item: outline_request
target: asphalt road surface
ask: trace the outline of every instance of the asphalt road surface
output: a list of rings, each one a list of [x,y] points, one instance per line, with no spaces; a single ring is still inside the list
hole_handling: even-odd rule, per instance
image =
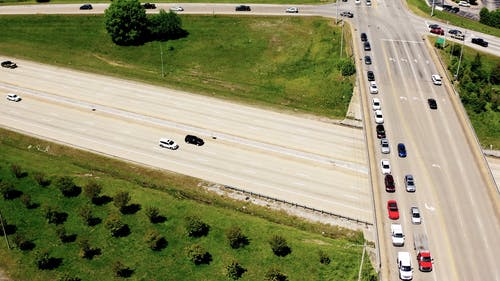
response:
[[[300,204],[359,220],[371,223],[373,215],[369,207],[371,202],[363,132],[361,130],[337,125],[308,118],[291,116],[158,87],[16,60],[20,66],[15,70],[1,69],[0,90],[3,94],[16,93],[24,99],[17,103],[2,99],[0,104],[1,110],[0,124],[78,147],[189,175]],[[159,148],[158,140],[162,137],[174,139],[181,147],[175,151]],[[185,134],[194,134],[205,139],[206,145],[199,147],[184,143]]]

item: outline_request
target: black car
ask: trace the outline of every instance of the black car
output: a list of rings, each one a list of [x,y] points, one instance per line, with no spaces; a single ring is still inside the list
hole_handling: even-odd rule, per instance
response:
[[[429,98],[428,101],[429,107],[432,109],[437,109],[437,104],[435,99]]]
[[[156,9],[156,5],[153,3],[145,3],[141,5],[146,9]]]
[[[11,61],[3,61],[2,63],[1,61],[1,66],[6,68],[10,68],[12,69],[17,68],[17,64]]]
[[[380,124],[376,126],[377,138],[381,139],[382,138],[386,138],[386,134],[385,129],[383,125]]]
[[[458,13],[460,11],[459,7],[452,7],[450,11],[453,13]]]
[[[488,42],[481,38],[472,38],[472,43],[475,44],[485,47],[488,47]]]
[[[367,65],[371,65],[372,63],[371,57],[369,56],[365,56],[364,61],[365,59],[365,64]]]
[[[361,41],[365,42],[366,40],[367,42],[367,37],[366,33],[361,33]]]
[[[346,12],[341,12],[340,15],[346,17],[353,18],[353,16],[354,16],[352,12],[350,12],[344,11]]]
[[[395,192],[395,183],[394,179],[392,175],[389,174],[385,176],[385,181],[384,179],[385,185],[385,190],[388,192]]]
[[[236,6],[235,11],[251,11],[251,10],[250,6],[244,5],[238,5],[240,6]]]
[[[81,8],[78,9],[83,10],[92,10],[93,8],[91,4],[85,4],[79,7]]]
[[[186,143],[193,144],[199,146],[205,145],[204,144],[204,140],[196,136],[192,135],[186,135],[185,140]]]
[[[371,47],[369,42],[367,41],[365,42],[364,43],[364,50],[367,51],[371,51]]]
[[[375,77],[373,71],[367,71],[367,75],[368,81],[375,81]]]

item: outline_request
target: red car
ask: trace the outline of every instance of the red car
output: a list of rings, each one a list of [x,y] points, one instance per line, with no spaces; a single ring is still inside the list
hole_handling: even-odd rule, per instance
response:
[[[399,219],[399,212],[396,200],[390,200],[387,202],[387,206],[389,217],[389,218],[394,220]]]
[[[434,28],[436,29],[431,29],[430,32],[436,34],[440,35],[444,35],[444,30],[440,28]]]

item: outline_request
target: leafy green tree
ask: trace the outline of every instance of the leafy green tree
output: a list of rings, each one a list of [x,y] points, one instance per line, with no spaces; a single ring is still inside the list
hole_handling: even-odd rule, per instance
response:
[[[153,15],[150,17],[149,26],[150,34],[152,38],[151,39],[163,41],[180,38],[185,32],[182,28],[182,21],[180,17],[175,13],[171,11],[167,13],[165,10],[161,9],[158,14]]]
[[[64,176],[57,178],[54,183],[56,188],[58,188],[65,197],[71,197],[76,196],[81,192],[81,188],[77,187],[72,178],[68,176]]]
[[[151,250],[158,251],[166,247],[167,243],[166,239],[162,236],[161,235],[158,230],[154,229],[149,229],[146,233],[144,237],[145,242],[147,243]]]
[[[204,264],[208,264],[212,261],[212,257],[211,256],[202,246],[198,244],[194,244],[187,248],[187,253],[188,257],[195,265]]]
[[[85,196],[89,198],[92,201],[99,197],[102,190],[102,188],[98,183],[94,181],[91,181],[85,185],[84,188],[84,192]]]
[[[191,237],[198,237],[205,236],[209,233],[210,226],[202,221],[199,217],[195,216],[190,216],[186,218],[186,228],[187,234]]]
[[[274,235],[270,240],[269,242],[271,246],[273,253],[277,256],[283,257],[291,253],[291,249],[288,245],[286,239],[281,236],[277,235]]]
[[[350,76],[356,73],[356,69],[354,63],[349,59],[344,59],[339,62],[339,66],[342,73],[342,76]]]
[[[120,218],[120,215],[116,213],[111,213],[107,218],[105,221],[105,226],[111,233],[113,237],[121,237],[125,236],[129,234],[130,230],[127,225],[122,222]]]
[[[149,206],[147,208],[146,206],[145,212],[146,216],[147,216],[151,223],[154,223],[158,221],[160,217],[160,213],[158,208],[157,207]]]
[[[230,247],[234,249],[236,249],[245,246],[249,244],[249,242],[248,238],[244,235],[239,227],[235,226],[232,227],[226,230],[226,236],[229,242]]]
[[[236,280],[242,277],[242,276],[247,270],[238,263],[237,261],[233,260],[230,264],[226,266],[226,276],[234,280]]]
[[[147,36],[148,28],[148,21],[145,10],[138,0],[113,0],[108,9],[106,9],[104,14],[105,18],[105,23],[106,29],[112,40],[115,44],[124,46],[131,45],[138,45],[142,44]]]
[[[119,277],[123,278],[130,277],[133,272],[133,270],[129,267],[125,265],[121,262],[119,261],[115,261],[112,265],[112,270],[114,273],[115,277]]]
[[[480,17],[480,23],[482,23],[486,25],[491,25],[491,18],[489,10],[485,7],[483,7],[480,11],[479,15]]]
[[[288,279],[287,275],[281,272],[278,268],[274,267],[271,267],[265,274],[265,280],[268,281],[287,281]]]
[[[130,194],[127,192],[118,192],[113,198],[113,203],[119,210],[123,212],[123,211],[127,206],[129,202],[131,199]]]

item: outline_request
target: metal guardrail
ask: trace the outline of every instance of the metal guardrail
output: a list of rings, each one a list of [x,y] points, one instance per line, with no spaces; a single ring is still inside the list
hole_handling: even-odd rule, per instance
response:
[[[272,197],[258,193],[247,191],[242,189],[227,185],[223,185],[223,187],[232,190],[260,198],[277,202],[289,205],[295,207],[300,208],[317,213],[327,215],[357,223],[358,224],[363,224],[366,226],[373,226],[373,223],[348,217],[330,212],[310,207],[296,203],[287,201],[282,199]]]

